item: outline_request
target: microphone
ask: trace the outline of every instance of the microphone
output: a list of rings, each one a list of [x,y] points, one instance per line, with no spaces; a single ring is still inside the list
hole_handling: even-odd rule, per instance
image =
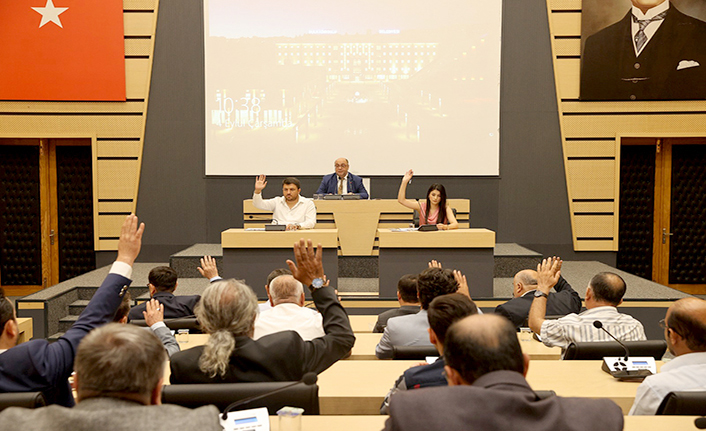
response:
[[[697,429],[706,429],[706,417],[695,418],[694,424]]]
[[[317,374],[313,372],[309,372],[304,374],[301,380],[271,391],[236,401],[230,404],[223,412],[222,419],[226,420],[229,412],[241,406],[256,400],[261,399],[282,391],[296,385],[303,383],[307,385],[314,385],[317,381]]]
[[[625,351],[625,361],[628,361],[629,353],[627,346],[626,346],[619,340],[615,337],[608,331],[604,328],[602,322],[598,320],[593,321],[593,326],[598,329],[601,329],[618,343]]]

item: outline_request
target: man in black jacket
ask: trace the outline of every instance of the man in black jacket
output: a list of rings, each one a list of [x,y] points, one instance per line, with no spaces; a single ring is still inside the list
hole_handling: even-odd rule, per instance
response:
[[[513,280],[513,294],[514,298],[507,302],[496,307],[495,313],[507,317],[517,329],[526,322],[537,288],[537,271],[528,269],[520,271],[516,274]],[[560,277],[554,288],[555,292],[549,293],[547,305],[547,315],[564,315],[572,313],[579,313],[581,309],[581,299],[578,294],[564,278]]]
[[[164,318],[169,319],[184,317],[193,317],[195,307],[200,299],[200,295],[179,296],[173,295],[178,285],[176,270],[166,266],[160,266],[152,269],[148,276],[148,286],[151,297],[159,301],[163,308],[164,312]],[[129,320],[136,320],[143,319],[143,312],[146,308],[145,302],[132,308],[128,316]]]

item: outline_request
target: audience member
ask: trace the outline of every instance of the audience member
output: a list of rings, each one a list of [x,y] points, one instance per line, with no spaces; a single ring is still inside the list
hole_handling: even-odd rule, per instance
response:
[[[368,199],[368,193],[363,183],[362,178],[354,174],[348,172],[349,168],[349,161],[345,158],[340,158],[334,161],[335,173],[324,176],[316,194],[335,194],[339,195],[350,194],[359,194],[362,199]]]
[[[273,212],[273,222],[282,225],[286,225],[286,230],[309,229],[315,228],[316,220],[316,207],[312,200],[304,197],[300,195],[301,187],[299,180],[293,177],[288,177],[283,180],[282,186],[283,196],[273,198],[265,200],[262,197],[261,192],[266,187],[267,183],[265,174],[256,178],[255,188],[253,196],[253,205],[259,209]]]
[[[428,310],[428,318],[430,327],[428,331],[430,340],[440,354],[443,355],[443,345],[446,333],[451,324],[467,316],[478,313],[477,306],[470,298],[460,293],[437,296],[431,303]],[[391,391],[386,396],[381,407],[381,414],[389,414],[389,400],[391,395],[401,390],[414,389],[437,386],[446,386],[447,382],[444,373],[444,360],[441,356],[435,362],[410,368],[399,377]]]
[[[153,298],[146,302],[146,311],[143,312],[144,319],[149,328],[160,340],[163,344],[169,356],[181,350],[180,347],[171,331],[166,325],[163,320],[163,309],[157,300]],[[130,312],[131,296],[128,290],[124,295],[121,303],[113,319],[114,323],[128,324],[128,313]]]
[[[257,300],[252,290],[243,283],[232,279],[211,283],[206,289],[196,310],[197,318],[210,337],[207,344],[177,353],[171,359],[171,383],[286,381],[300,380],[306,372],[320,373],[349,352],[355,340],[346,312],[338,301],[333,289],[324,285],[321,244],[315,250],[310,239],[306,244],[303,239],[294,246],[295,262],[287,261],[295,279],[309,287],[316,306],[323,316],[323,325],[326,335],[306,342],[296,333],[291,331],[275,333],[256,340],[252,339],[257,311]]]
[[[435,297],[450,293],[455,293],[459,288],[459,281],[460,273],[438,267],[430,267],[422,272],[418,277],[417,284],[418,293],[421,309],[418,313],[410,315],[396,317],[389,319],[380,341],[376,347],[376,356],[381,359],[391,358],[393,353],[393,346],[431,345],[427,331],[429,327],[427,310],[431,302]]]
[[[0,414],[0,423],[11,424],[15,430],[42,430],[77,431],[103,429],[125,431],[133,431],[139,429],[172,431],[176,429],[221,431],[217,410],[213,405],[192,409],[172,405],[161,405],[161,394],[166,356],[162,345],[154,335],[142,328],[114,323],[92,330],[79,344],[75,362],[76,373],[74,379],[78,403],[74,408],[51,406],[32,410],[20,408],[9,408]]]
[[[158,300],[164,309],[164,317],[169,319],[194,316],[194,308],[200,299],[200,295],[177,296],[173,294],[178,286],[177,275],[175,270],[166,266],[159,266],[151,270],[148,276],[148,286],[151,297]],[[143,319],[143,313],[146,307],[144,302],[132,308],[128,316],[130,320],[136,320]]]
[[[527,269],[518,272],[514,277],[513,282],[513,294],[514,298],[496,307],[495,313],[502,315],[509,319],[517,328],[526,324],[535,293],[537,292],[537,272],[533,270]],[[571,313],[579,313],[582,305],[581,299],[578,294],[564,278],[560,276],[558,281],[554,288],[555,292],[548,293],[547,307],[546,312],[549,315],[565,315]]]
[[[417,314],[420,310],[420,306],[417,294],[417,274],[406,274],[399,279],[397,287],[397,296],[400,307],[385,311],[379,315],[373,331],[375,333],[382,333],[387,325],[389,318],[412,314]]]
[[[261,312],[255,321],[254,334],[253,338],[256,340],[273,333],[289,330],[297,332],[303,340],[309,340],[326,335],[323,328],[321,314],[314,310],[304,307],[305,297],[302,284],[290,275],[281,275],[273,280],[270,284],[269,295],[274,307]]]
[[[658,374],[647,377],[638,387],[634,403],[629,413],[631,415],[654,415],[657,409],[667,394],[673,391],[706,390],[706,301],[692,297],[678,300],[667,310],[665,319],[660,322],[665,331],[665,337],[670,352],[676,357],[662,366]]]
[[[140,250],[144,224],[139,224],[136,215],[129,215],[122,226],[118,247],[118,256],[108,275],[74,325],[53,344],[44,339],[34,339],[16,346],[19,334],[14,309],[5,305],[8,301],[4,295],[0,296],[0,304],[4,304],[0,309],[0,322],[3,326],[0,336],[0,392],[17,392],[42,391],[48,403],[70,407],[74,405],[74,400],[68,381],[74,367],[74,356],[80,342],[88,332],[94,328],[112,320],[131,281],[132,266]]]
[[[553,396],[540,400],[525,379],[529,363],[529,357],[523,354],[514,328],[508,320],[497,315],[470,315],[453,324],[447,332],[444,345],[445,370],[449,386],[398,392],[391,397],[390,408],[390,418],[386,421],[385,430],[464,430],[468,429],[489,430],[506,430],[581,431],[586,430],[614,431],[623,430],[623,415],[621,410],[612,400],[604,399],[568,398]]]
[[[552,286],[556,284],[560,276],[561,260],[557,257],[545,259],[538,266],[538,284],[529,315],[529,325],[532,330],[539,335],[544,344],[551,347],[558,346],[564,350],[571,342],[604,341],[612,340],[606,332],[593,326],[594,321],[599,320],[607,331],[622,341],[637,341],[646,339],[643,326],[638,320],[629,315],[618,312],[617,307],[621,302],[626,290],[626,285],[623,279],[615,273],[603,272],[596,275],[590,280],[585,296],[585,303],[587,310],[579,314],[571,314],[555,320],[545,320],[548,293]]]

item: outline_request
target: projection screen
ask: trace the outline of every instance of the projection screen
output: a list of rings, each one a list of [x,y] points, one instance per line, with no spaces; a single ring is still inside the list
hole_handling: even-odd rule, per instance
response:
[[[414,169],[416,175],[449,175],[494,176],[499,174],[499,117],[501,2],[480,0],[359,0],[355,2],[308,0],[262,0],[257,2],[236,0],[204,0],[205,84],[205,175],[320,175],[332,172],[335,158],[348,157],[353,172],[359,175],[401,175],[408,169]]]

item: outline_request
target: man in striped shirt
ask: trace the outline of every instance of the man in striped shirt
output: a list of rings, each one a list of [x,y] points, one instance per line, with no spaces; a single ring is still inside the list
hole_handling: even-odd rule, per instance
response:
[[[587,310],[579,314],[573,313],[556,320],[545,320],[547,296],[551,288],[559,279],[562,260],[555,257],[546,259],[538,266],[538,285],[529,315],[529,325],[532,330],[539,335],[544,344],[551,347],[558,346],[564,350],[572,342],[601,341],[610,341],[611,339],[604,331],[593,326],[593,322],[597,320],[601,322],[606,330],[622,341],[637,341],[646,339],[643,326],[638,320],[629,315],[618,312],[617,307],[621,302],[626,290],[626,285],[623,279],[615,273],[603,272],[596,275],[590,281],[585,293],[585,305]]]

